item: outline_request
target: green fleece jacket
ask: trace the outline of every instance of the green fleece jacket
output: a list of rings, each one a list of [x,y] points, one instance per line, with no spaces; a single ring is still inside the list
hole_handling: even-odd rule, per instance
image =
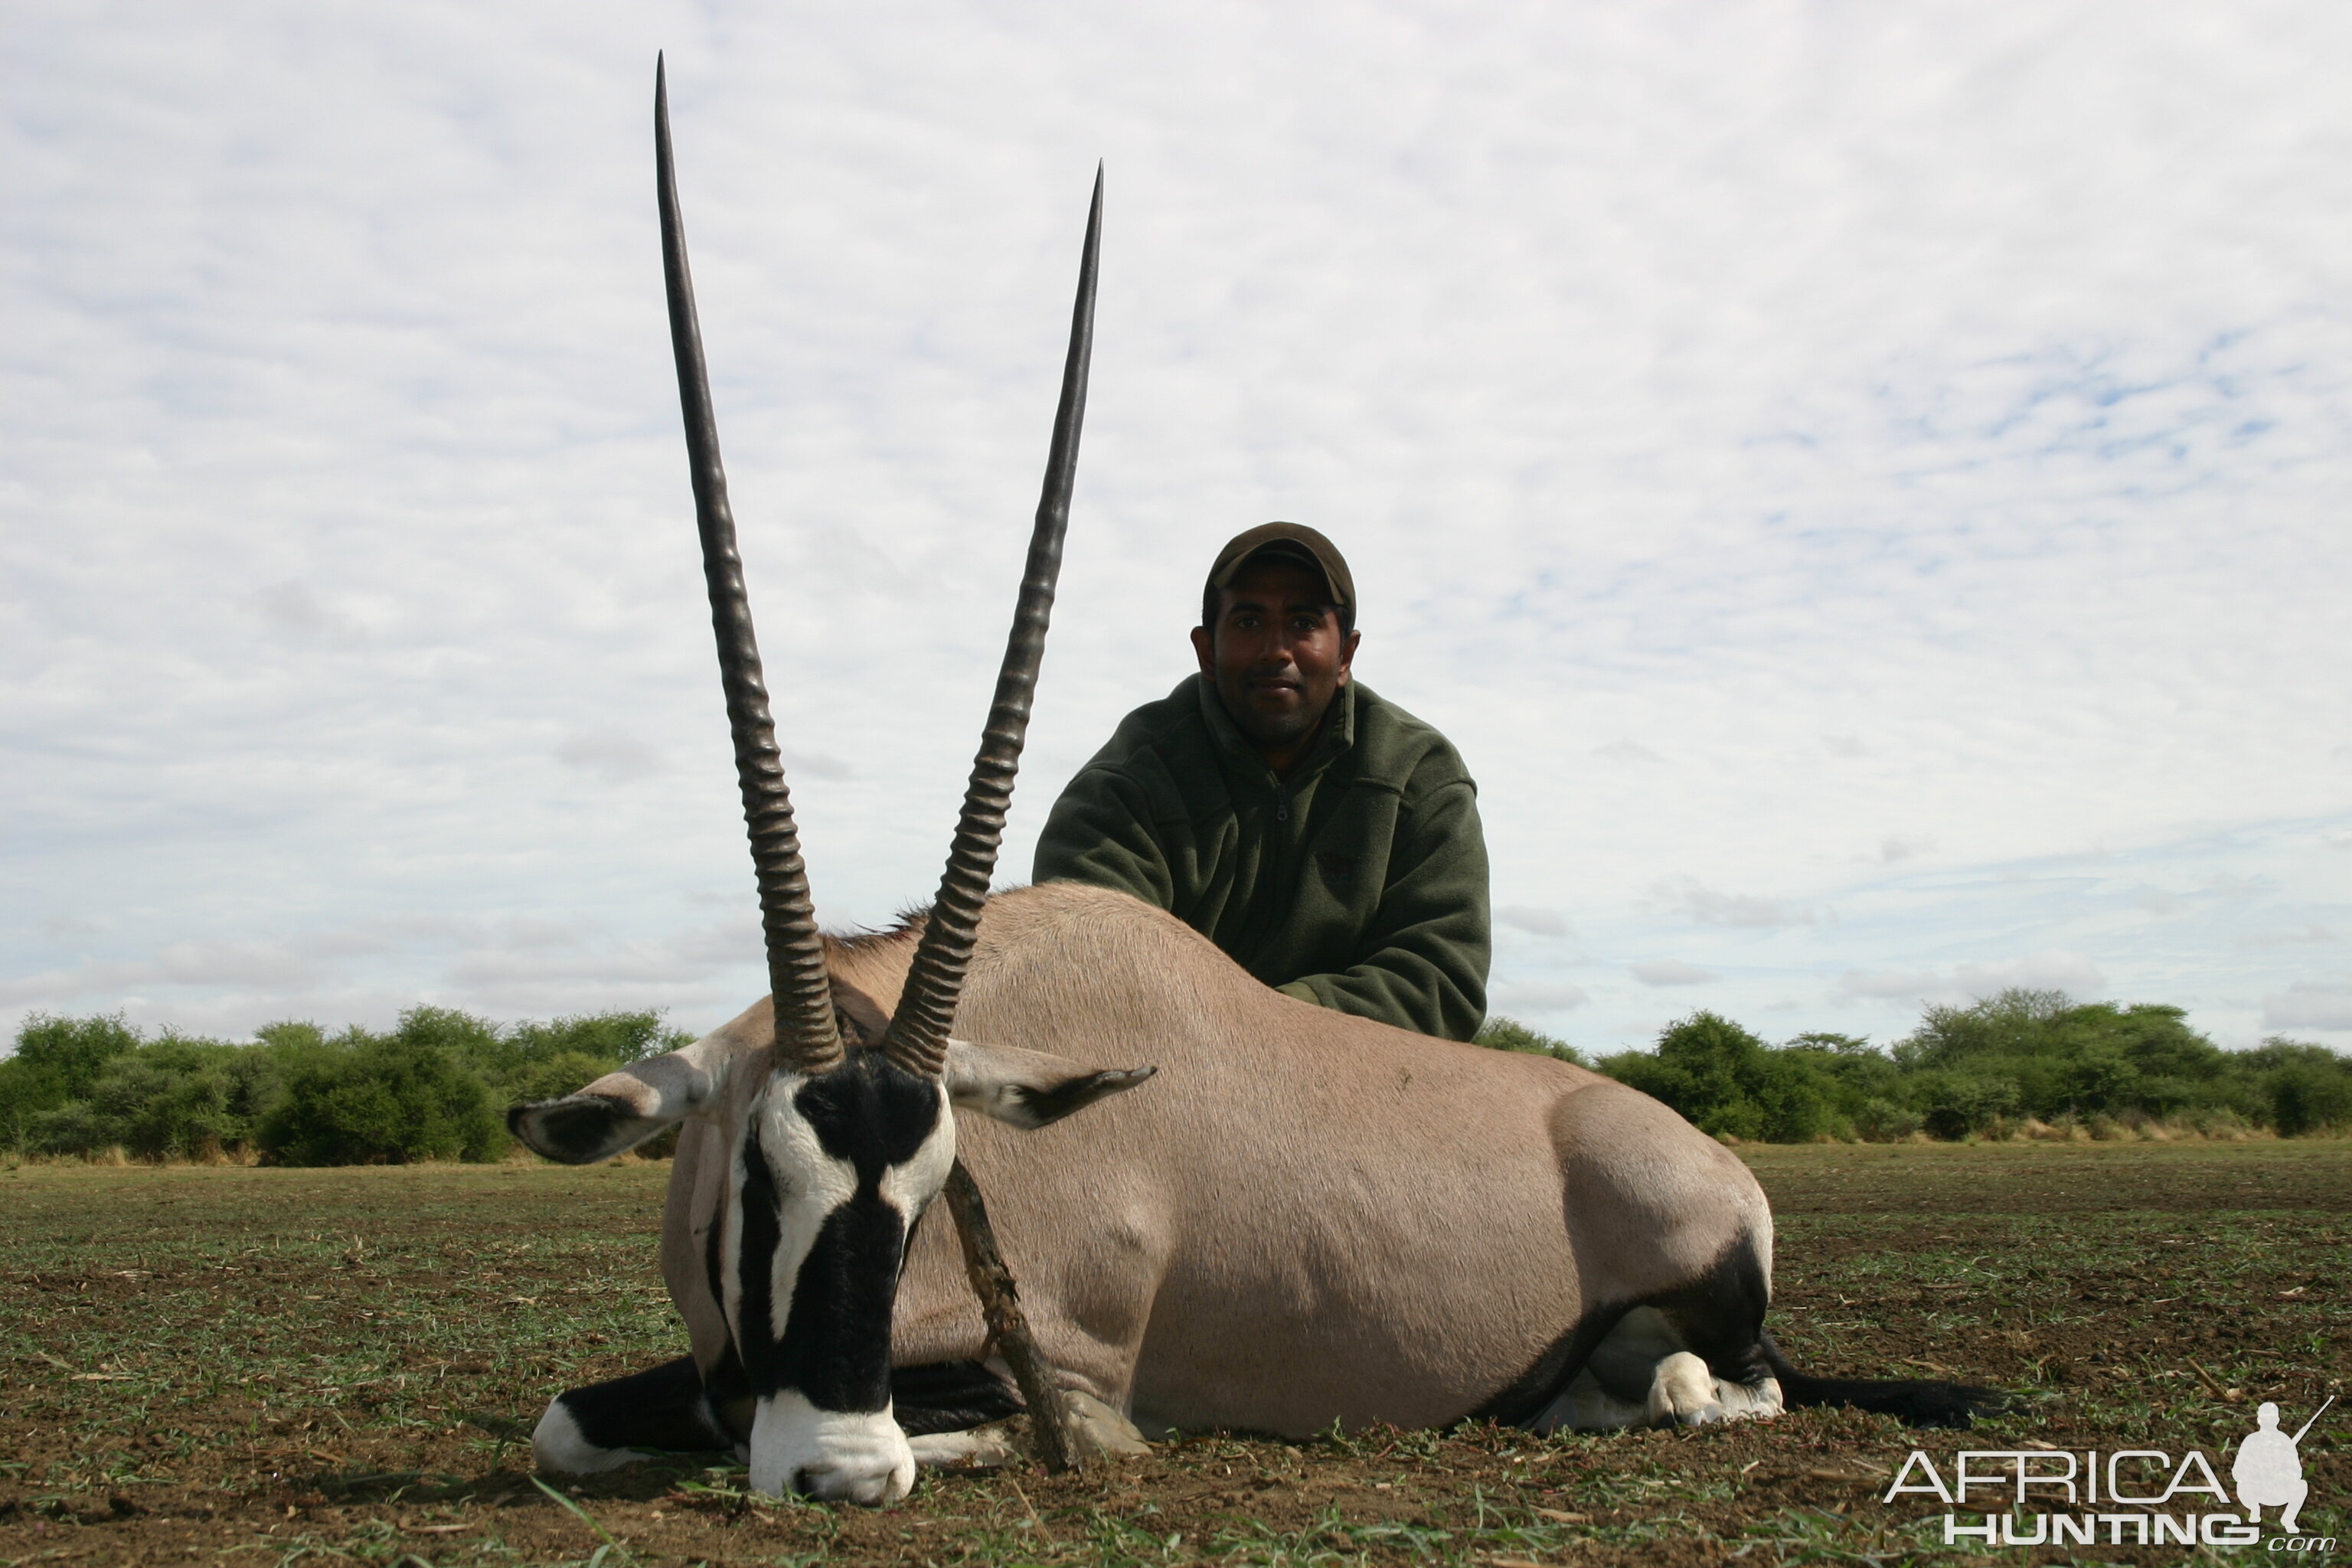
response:
[[[1451,744],[1434,729],[1354,682],[1341,689],[1314,752],[1286,779],[1277,779],[1234,724],[1213,686],[1193,675],[1168,697],[1133,710],[1056,801],[1038,845],[1033,879],[1079,881],[1119,889],[1175,913],[1265,983],[1306,1001],[1435,1036],[1467,1040],[1482,1023],[1491,952],[1487,858],[1475,805],[1475,786]]]

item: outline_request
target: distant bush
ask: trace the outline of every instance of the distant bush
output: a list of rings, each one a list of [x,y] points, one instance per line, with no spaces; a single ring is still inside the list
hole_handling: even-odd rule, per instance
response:
[[[39,1119],[87,1097],[111,1059],[138,1047],[141,1038],[118,1014],[79,1019],[33,1013],[19,1028],[15,1054],[0,1064],[0,1147],[27,1148]]]
[[[117,1147],[133,1157],[156,1161],[257,1153],[284,1163],[334,1164],[500,1157],[509,1146],[502,1114],[509,1102],[567,1094],[620,1066],[674,1048],[690,1038],[649,1012],[619,1012],[501,1026],[454,1009],[422,1006],[407,1011],[388,1036],[352,1027],[331,1037],[311,1022],[285,1021],[263,1026],[249,1045],[191,1038],[170,1032],[149,1041],[117,1016],[77,1019],[34,1015],[20,1027],[16,1053],[0,1062],[0,1150],[90,1156]],[[675,1142],[665,1134],[639,1152],[659,1155]]]
[[[1929,1006],[1913,1033],[1884,1051],[1853,1036],[1802,1034],[1776,1047],[1717,1014],[1701,1012],[1665,1027],[1653,1050],[1622,1052],[1598,1060],[1598,1069],[1655,1097],[1713,1135],[1785,1142],[1822,1137],[1894,1140],[1921,1134],[1949,1140],[2071,1127],[2102,1136],[2158,1121],[2234,1135],[2256,1127],[2293,1137],[2352,1129],[2352,1061],[2323,1047],[2274,1038],[2250,1051],[2225,1051],[2187,1025],[2182,1008],[2150,1005],[2076,1004],[2059,992],[2012,990],[1966,1006]],[[1569,1049],[1510,1019],[1496,1018],[1477,1037],[1481,1042],[1523,1050],[1522,1037]]]
[[[282,1064],[275,1054],[266,1049],[169,1037],[112,1058],[85,1097],[43,1113],[35,1120],[29,1144],[42,1152],[87,1154],[119,1146],[136,1158],[156,1161],[213,1157],[251,1145],[258,1116],[283,1088]]]
[[[2352,1125],[2352,1075],[2347,1075],[2342,1058],[2318,1046],[2299,1044],[2274,1037],[2249,1056],[2261,1067],[2260,1089],[2270,1122],[2282,1133],[2290,1136],[2339,1130]]]
[[[1806,1142],[1843,1129],[1832,1081],[1805,1050],[1776,1050],[1740,1026],[1704,1010],[1662,1032],[1654,1053],[1627,1052],[1601,1059],[1601,1070],[1659,1099],[1709,1134],[1779,1142]]]
[[[1581,1053],[1567,1043],[1535,1030],[1517,1020],[1495,1015],[1487,1018],[1474,1037],[1475,1043],[1502,1050],[1548,1056],[1581,1066],[1591,1065]]]
[[[429,1160],[488,1161],[502,1153],[508,1141],[501,1119],[481,1080],[463,1068],[445,1045],[397,1037],[360,1041],[347,1050],[302,1061],[289,1073],[285,1089],[257,1127],[257,1146],[271,1163],[296,1165],[404,1163]]]

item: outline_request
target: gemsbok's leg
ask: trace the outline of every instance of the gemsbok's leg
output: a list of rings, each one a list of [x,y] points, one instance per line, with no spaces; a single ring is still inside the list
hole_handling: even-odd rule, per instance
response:
[[[1005,1381],[1008,1375],[974,1361],[893,1369],[892,1380],[897,1413],[919,1467],[992,1468],[1020,1458],[1022,1451],[1010,1418],[1022,1413]],[[1101,1401],[1082,1391],[1065,1388],[1064,1396],[1081,1456],[1149,1452],[1134,1425]]]
[[[552,1401],[533,1436],[534,1457],[542,1469],[569,1474],[595,1474],[675,1452],[733,1451],[740,1458],[740,1442],[725,1428],[690,1357],[682,1357],[645,1373],[570,1391]],[[893,1410],[921,1465],[986,1465],[1018,1457],[1001,1425],[1021,1409],[1003,1380],[976,1362],[958,1362],[892,1369]]]
[[[533,1454],[539,1468],[559,1473],[590,1475],[656,1458],[662,1452],[734,1450],[738,1445],[713,1415],[694,1359],[682,1356],[646,1372],[566,1392],[551,1401],[532,1435]]]
[[[1627,1311],[1601,1340],[1553,1402],[1529,1423],[1536,1429],[1612,1430],[1656,1422],[1663,1413],[1670,1425],[1675,1415],[1671,1394],[1676,1392],[1695,1410],[1707,1402],[1693,1386],[1670,1390],[1665,1410],[1660,1410],[1659,1368],[1682,1352],[1682,1345],[1655,1310],[1645,1307]]]
[[[959,1432],[1018,1415],[1023,1406],[1005,1379],[975,1360],[894,1366],[889,1375],[895,1416],[909,1438]]]
[[[919,1467],[994,1468],[1021,1457],[1008,1427],[1009,1419],[1020,1414],[1021,1405],[1003,1378],[974,1360],[894,1367],[890,1373],[894,1410]]]
[[[1035,1246],[1036,1217],[1012,1207],[995,1215],[999,1237],[1038,1349],[1063,1390],[1081,1456],[1149,1453],[1149,1447],[1129,1415],[1138,1361],[1164,1268],[1168,1242],[1149,1215],[1102,1218],[1073,1246]],[[939,1205],[917,1227],[908,1244],[907,1269],[898,1294],[893,1331],[894,1391],[918,1465],[977,1465],[997,1462],[1007,1440],[993,1426],[1001,1412],[975,1413],[970,1420],[912,1418],[901,1378],[955,1366],[980,1368],[1003,1389],[1013,1388],[1012,1373],[1001,1359],[989,1359],[988,1331],[968,1277],[953,1225]],[[983,1191],[994,1191],[998,1140],[1019,1135],[985,1121],[958,1125],[964,1154]]]
[[[1067,1276],[1051,1282],[1053,1304],[1034,1321],[1062,1324],[1063,1331],[1048,1340],[1041,1334],[1041,1349],[1058,1376],[1076,1446],[1082,1457],[1149,1455],[1150,1448],[1132,1416],[1137,1365],[1166,1261],[1150,1226],[1138,1224],[1113,1227],[1117,1264],[1081,1282]]]
[[[1769,1417],[1781,1413],[1780,1386],[1767,1374],[1757,1381],[1718,1375],[1708,1356],[1696,1353],[1687,1332],[1655,1307],[1644,1306],[1629,1310],[1607,1334],[1554,1402],[1529,1424],[1537,1429],[1608,1430],[1634,1426],[1695,1426],[1725,1419]],[[1746,1370],[1736,1354],[1703,1342],[1698,1348],[1716,1351],[1716,1361],[1729,1370]]]

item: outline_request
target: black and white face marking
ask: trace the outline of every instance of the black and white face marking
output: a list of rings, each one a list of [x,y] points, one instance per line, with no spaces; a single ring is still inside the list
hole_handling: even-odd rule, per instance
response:
[[[889,1357],[894,1300],[908,1237],[945,1181],[955,1154],[954,1121],[940,1081],[907,1073],[876,1051],[856,1051],[844,1066],[816,1078],[778,1071],[753,1102],[736,1149],[720,1272],[726,1314],[756,1401],[748,1478],[758,1491],[883,1504],[903,1498],[913,1485],[914,1458],[890,1407]]]

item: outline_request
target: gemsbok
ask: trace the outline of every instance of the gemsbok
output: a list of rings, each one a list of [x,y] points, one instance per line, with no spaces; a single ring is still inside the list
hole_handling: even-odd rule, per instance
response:
[[[1072,488],[1089,362],[1103,185],[1097,171],[1048,468],[1008,648],[938,899],[917,924],[845,942],[819,934],[774,739],[725,491],[676,195],[664,84],[656,75],[656,168],[669,310],[708,582],[763,916],[772,995],[694,1044],[509,1114],[517,1136],[553,1160],[601,1161],[682,1122],[664,1215],[661,1264],[693,1353],[646,1373],[559,1395],[534,1435],[538,1462],[553,1471],[602,1471],[660,1450],[735,1448],[756,1490],[887,1504],[908,1493],[918,1462],[968,1457],[971,1428],[1014,1412],[946,1221],[922,1222],[959,1157],[988,1194],[1031,1325],[1081,1424],[1102,1447],[1133,1446],[1141,1428],[1241,1428],[1295,1436],[1382,1422],[1418,1427],[1486,1417],[1537,1428],[1691,1424],[1840,1402],[1926,1424],[1965,1424],[1988,1393],[1947,1383],[1839,1381],[1796,1373],[1767,1335],[1773,1230],[1766,1198],[1742,1162],[1654,1100],[1570,1064],[1429,1038],[1297,1001],[1265,987],[1179,920],[1119,893],[1064,883],[987,896],[1042,654]]]

